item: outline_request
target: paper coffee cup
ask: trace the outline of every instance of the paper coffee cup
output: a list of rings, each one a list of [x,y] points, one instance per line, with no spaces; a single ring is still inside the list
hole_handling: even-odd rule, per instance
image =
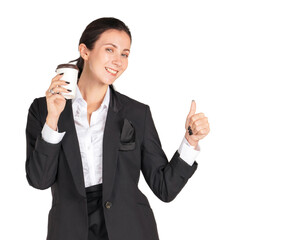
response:
[[[61,64],[57,66],[56,70],[57,74],[64,73],[60,80],[63,80],[68,82],[71,84],[66,85],[62,85],[62,87],[68,89],[73,90],[70,92],[66,92],[68,93],[63,92],[59,92],[67,99],[74,99],[76,94],[77,83],[78,77],[78,71],[79,71],[78,67],[74,64]]]

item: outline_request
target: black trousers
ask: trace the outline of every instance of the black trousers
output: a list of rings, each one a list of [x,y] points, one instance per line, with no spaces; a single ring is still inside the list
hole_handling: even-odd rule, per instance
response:
[[[102,204],[102,184],[103,183],[92,186],[86,188],[87,201],[88,213],[88,217],[89,229],[88,240],[109,240],[105,223],[104,214]]]

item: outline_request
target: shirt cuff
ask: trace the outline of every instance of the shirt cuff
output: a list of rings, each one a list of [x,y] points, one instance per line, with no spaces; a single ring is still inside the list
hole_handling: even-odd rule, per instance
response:
[[[62,139],[66,132],[59,133],[58,130],[58,126],[56,131],[51,128],[45,123],[41,133],[42,135],[43,140],[44,140],[49,143],[55,144],[59,143]]]
[[[184,136],[181,144],[178,150],[179,154],[180,154],[180,158],[190,165],[191,166],[192,166],[200,152],[200,148],[199,143],[197,145],[195,149],[194,150],[194,146],[190,145],[186,138]]]

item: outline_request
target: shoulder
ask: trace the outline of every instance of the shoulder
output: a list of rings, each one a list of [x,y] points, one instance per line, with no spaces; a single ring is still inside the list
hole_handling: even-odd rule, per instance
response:
[[[115,92],[117,96],[118,97],[125,108],[129,108],[146,110],[149,106],[149,105],[143,102],[137,100],[126,95],[115,90]]]
[[[48,109],[47,108],[46,99],[45,95],[44,97],[39,97],[35,98],[31,104],[30,108],[32,108],[32,109],[40,111]]]
[[[121,103],[124,115],[133,122],[138,121],[138,122],[142,122],[145,121],[147,114],[148,116],[150,112],[150,108],[149,105],[143,102],[137,100],[126,95],[115,90],[116,95],[119,100]]]
[[[40,121],[45,122],[45,119],[47,114],[47,110],[46,97],[44,96],[45,97],[40,97],[34,98],[34,99],[31,104],[28,111],[29,111],[29,114],[31,114],[35,117],[39,119]]]
[[[40,108],[42,104],[46,105],[46,97],[35,97],[30,106],[30,110],[31,109],[35,110]]]

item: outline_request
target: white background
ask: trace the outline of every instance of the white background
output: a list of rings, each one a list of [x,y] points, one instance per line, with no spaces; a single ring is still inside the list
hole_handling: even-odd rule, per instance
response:
[[[128,70],[113,83],[118,91],[150,106],[163,148],[169,160],[178,148],[185,133],[184,125],[193,98],[197,102],[197,113],[202,112],[208,117],[211,131],[207,137],[200,142],[201,152],[197,159],[198,169],[177,197],[171,203],[164,203],[155,196],[145,182],[141,173],[139,187],[148,198],[154,212],[161,240],[190,240],[291,239],[291,203],[290,185],[291,181],[290,124],[290,88],[291,36],[290,32],[291,10],[289,1],[273,0],[216,1],[212,0],[196,1],[57,1],[11,1],[1,6],[1,125],[1,226],[0,239],[23,239],[38,240],[47,238],[47,216],[51,203],[50,189],[42,191],[29,186],[25,176],[26,145],[25,132],[28,109],[34,98],[44,96],[58,64],[79,58],[78,43],[84,28],[92,21],[101,17],[117,17],[130,27],[133,39]]]

